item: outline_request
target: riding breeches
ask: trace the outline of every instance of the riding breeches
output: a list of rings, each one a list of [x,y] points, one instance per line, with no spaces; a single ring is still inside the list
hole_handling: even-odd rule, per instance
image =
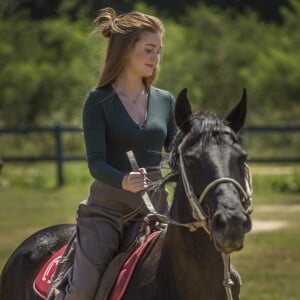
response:
[[[110,188],[98,181],[93,183],[90,195],[87,199],[79,204],[77,212],[77,220],[76,237],[73,244],[75,251],[74,263],[68,272],[64,277],[67,277],[66,284],[54,289],[50,290],[51,297],[46,298],[49,300],[102,300],[104,299],[94,299],[100,285],[102,277],[106,268],[118,252],[125,230],[133,220],[134,217],[141,217],[147,213],[144,206],[140,209],[143,200],[139,198],[135,209],[131,208],[127,211],[120,211],[102,206],[102,200],[104,196],[106,202],[108,198],[124,196],[122,200],[125,204],[124,194],[127,198],[130,194],[121,192],[121,190],[116,193],[115,188]],[[164,190],[150,196],[154,204],[159,204],[158,211],[165,214],[167,205],[167,192]],[[116,202],[117,199],[110,199]]]

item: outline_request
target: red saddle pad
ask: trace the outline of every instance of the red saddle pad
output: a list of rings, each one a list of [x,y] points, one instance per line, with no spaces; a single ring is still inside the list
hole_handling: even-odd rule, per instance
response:
[[[57,251],[54,255],[49,258],[40,271],[35,279],[33,283],[33,288],[34,290],[42,299],[46,299],[49,288],[54,274],[57,268],[58,263],[65,250],[66,246],[67,245],[65,245]]]
[[[117,300],[121,299],[127,287],[136,266],[139,260],[151,242],[154,237],[158,235],[159,231],[151,233],[144,243],[133,251],[133,252],[122,267],[115,283],[110,294],[109,300]],[[33,284],[33,288],[37,295],[43,299],[47,299],[47,294],[54,274],[57,268],[58,263],[65,250],[66,246],[64,246],[55,253],[44,265],[40,271],[35,279]]]
[[[149,245],[153,239],[155,237],[158,235],[159,231],[155,231],[147,237],[146,241],[133,252],[132,254],[127,260],[121,269],[114,285],[110,294],[109,300],[120,300],[124,294],[137,264],[139,260],[142,256]]]

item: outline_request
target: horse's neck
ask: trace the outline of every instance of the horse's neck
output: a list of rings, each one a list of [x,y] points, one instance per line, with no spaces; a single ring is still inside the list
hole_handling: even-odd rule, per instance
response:
[[[208,234],[201,228],[194,232],[190,232],[188,228],[182,227],[175,225],[169,225],[166,234],[165,241],[162,253],[161,267],[162,275],[174,288],[173,292],[172,299],[225,299],[223,283],[223,263],[221,254],[215,248]],[[175,199],[183,197],[182,188],[178,186],[175,194],[171,211],[171,216],[176,220],[183,222],[190,222],[191,218],[185,218],[192,213],[186,210],[188,203],[184,203],[183,199]]]
[[[163,250],[161,264],[161,273],[165,280],[169,281],[169,287],[172,286],[172,299],[187,299],[191,300],[196,299],[225,299],[223,280],[223,264],[221,254],[217,252],[209,239],[209,237],[205,231],[201,229],[197,232],[191,232],[185,228],[178,228],[171,225],[166,234],[165,244]],[[224,297],[221,297],[217,295],[224,295]]]

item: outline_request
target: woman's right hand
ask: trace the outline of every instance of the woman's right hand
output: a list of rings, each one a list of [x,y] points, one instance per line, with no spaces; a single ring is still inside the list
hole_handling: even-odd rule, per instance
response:
[[[123,177],[122,184],[122,188],[127,191],[129,191],[135,193],[145,189],[148,187],[146,180],[146,175],[147,173],[145,169],[144,168],[140,168],[139,171],[137,171],[131,172]]]

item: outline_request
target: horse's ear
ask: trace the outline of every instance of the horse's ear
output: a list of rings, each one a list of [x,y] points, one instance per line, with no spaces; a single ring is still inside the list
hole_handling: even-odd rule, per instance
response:
[[[237,133],[244,125],[245,123],[247,112],[247,92],[245,88],[244,87],[242,97],[240,101],[227,116],[225,119],[228,123],[231,128]]]
[[[176,123],[180,129],[184,132],[187,132],[190,128],[190,124],[188,121],[189,116],[192,114],[190,103],[187,97],[187,88],[184,88],[179,94],[176,100],[175,109],[175,119]]]

